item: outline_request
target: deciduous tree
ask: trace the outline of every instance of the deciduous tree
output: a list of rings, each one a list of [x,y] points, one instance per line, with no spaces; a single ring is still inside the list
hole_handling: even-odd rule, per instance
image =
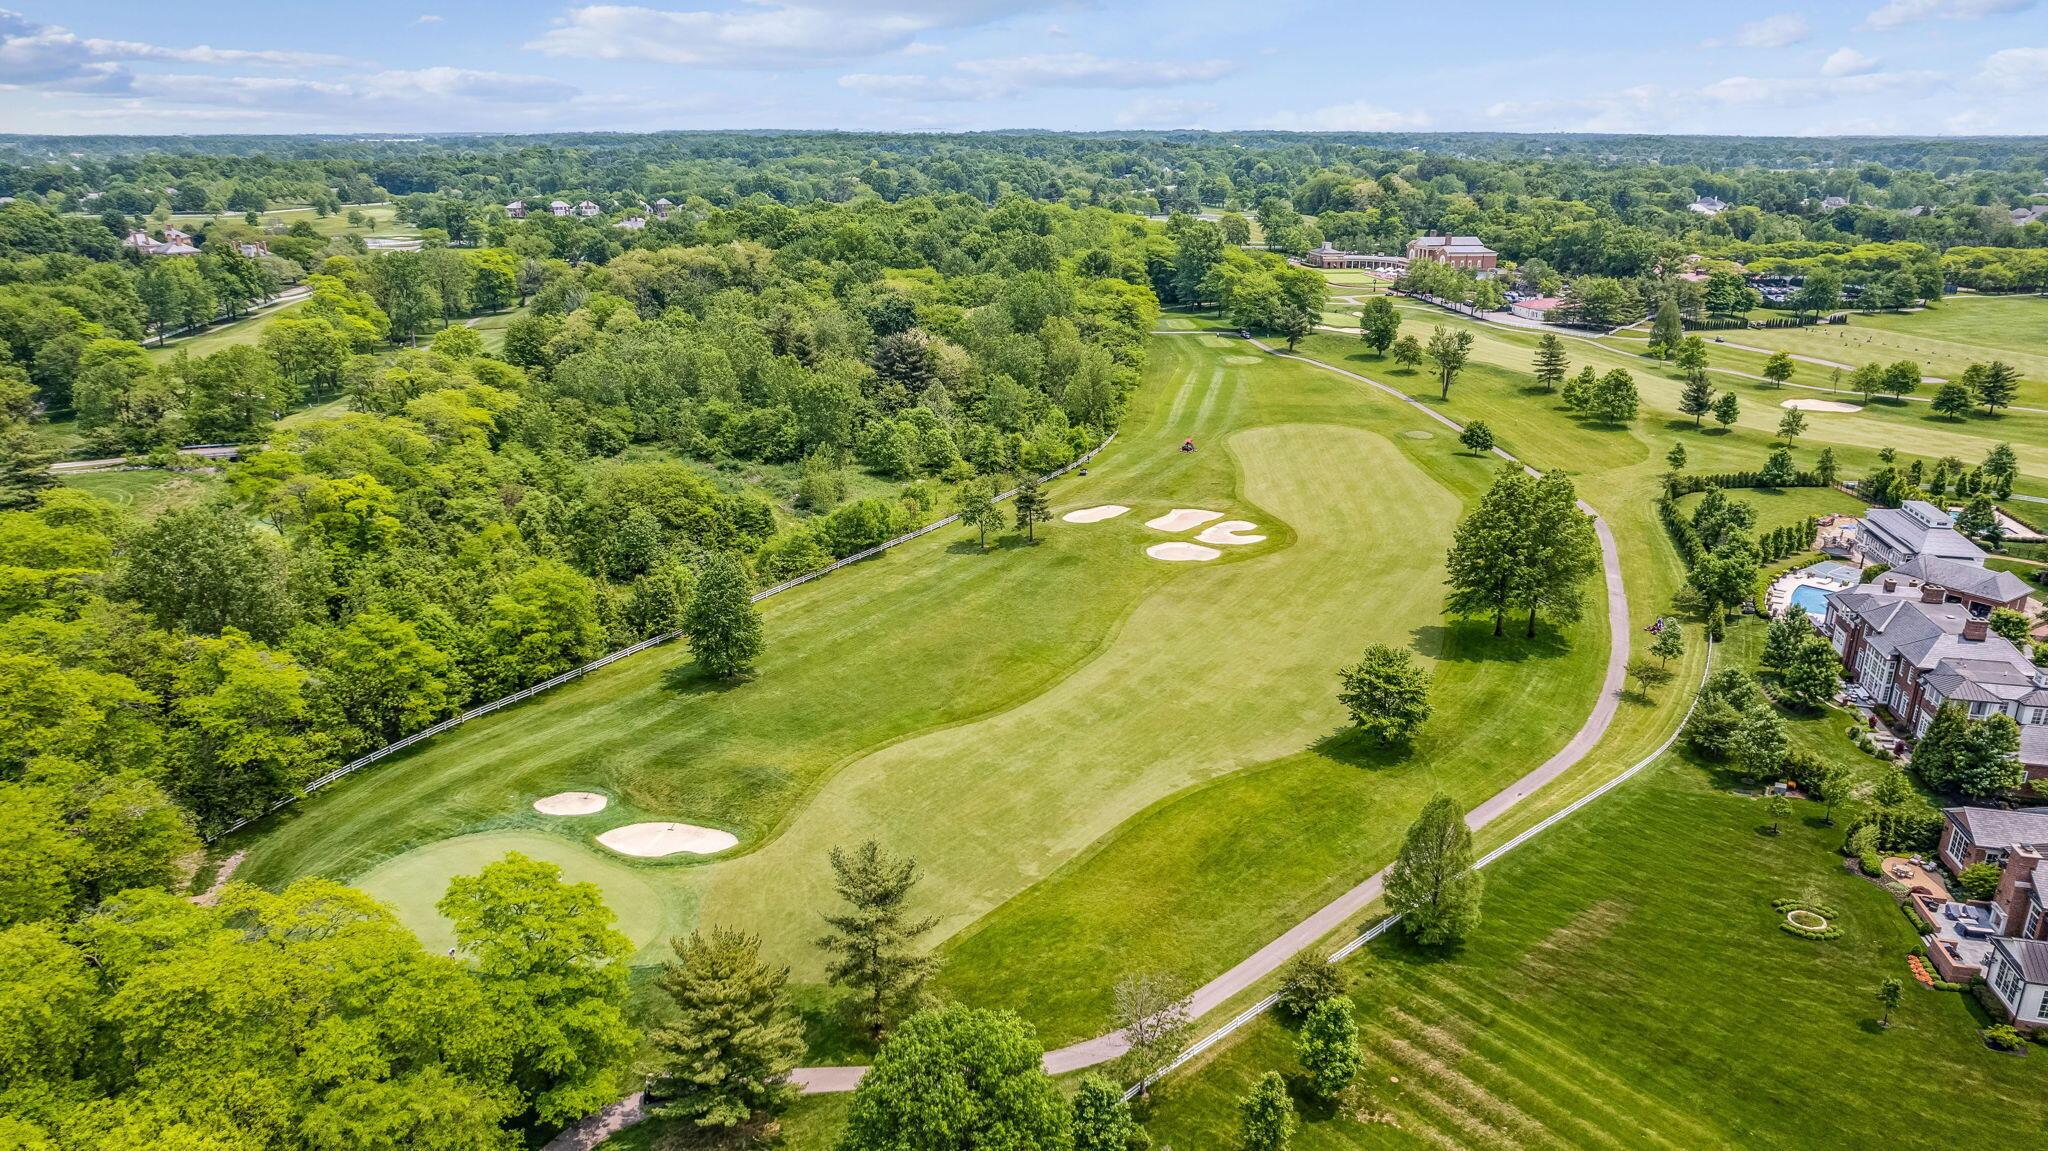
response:
[[[1071,1145],[1070,1110],[1060,1091],[1041,1066],[1042,1050],[1031,1028],[1012,1013],[947,1006],[912,1015],[881,1049],[855,1093],[837,1151],[905,1151],[923,1149],[958,1151],[1061,1151]]]
[[[752,671],[763,645],[759,613],[751,601],[753,589],[743,566],[735,556],[713,551],[699,564],[697,586],[685,616],[683,629],[699,666],[716,679],[733,679]]]
[[[1430,801],[1406,833],[1398,858],[1390,869],[1385,888],[1390,907],[1403,916],[1403,928],[1420,943],[1431,946],[1452,945],[1463,941],[1478,923],[1484,878],[1474,869],[1470,832],[1455,801],[1441,794]]]

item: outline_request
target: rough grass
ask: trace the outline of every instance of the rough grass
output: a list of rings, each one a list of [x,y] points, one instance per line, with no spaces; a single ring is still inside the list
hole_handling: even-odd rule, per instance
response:
[[[1843,871],[1834,853],[1841,831],[1819,826],[1817,806],[1801,803],[1779,837],[1760,835],[1761,802],[1712,789],[1697,769],[1673,758],[1490,868],[1483,925],[1468,946],[1447,956],[1412,947],[1394,932],[1351,961],[1367,1060],[1358,1095],[1340,1112],[1306,1103],[1296,1149],[1441,1147],[1792,1148],[2013,1145],[2014,1132],[2039,1129],[2048,1116],[2048,1064],[1990,1053],[1976,1038],[1981,1017],[1967,996],[1921,990],[1908,976],[1903,958],[1915,940],[1906,921],[1882,890]],[[1268,1018],[1160,1092],[1150,1130],[1160,1143],[1180,1147],[1227,1146],[1236,1132],[1235,1101],[1264,1070],[1297,1074],[1288,1027]],[[1811,943],[1779,931],[1769,901],[1809,893],[1838,909],[1842,939]],[[1889,1031],[1877,1027],[1876,987],[1888,976],[1906,980],[1908,994]]]

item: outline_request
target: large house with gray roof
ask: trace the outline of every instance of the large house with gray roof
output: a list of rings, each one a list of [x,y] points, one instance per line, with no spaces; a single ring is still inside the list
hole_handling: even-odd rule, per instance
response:
[[[1895,566],[1886,574],[1915,590],[1931,585],[1942,589],[1944,602],[1962,604],[1975,615],[1988,617],[1991,611],[2001,607],[2024,612],[2031,592],[2030,584],[2012,573],[1924,554]]]
[[[1963,807],[1944,809],[1944,828],[1937,854],[1952,874],[1979,863],[2001,868],[2000,883],[1991,899],[1981,904],[1937,900],[1926,892],[1915,892],[1914,904],[1932,928],[1928,953],[1943,977],[1960,983],[1981,976],[2016,1025],[2048,1028],[2048,811]]]
[[[1981,566],[1986,554],[1955,528],[1953,520],[1947,513],[1924,501],[1907,500],[1898,508],[1873,508],[1864,515],[1858,535],[1858,547],[1865,564],[1880,563],[1896,567],[1920,555]]]
[[[1988,620],[1962,602],[1953,602],[1942,585],[1926,581],[1917,585],[1888,572],[1878,582],[1829,594],[1822,629],[1843,659],[1851,683],[1872,703],[1887,710],[1915,736],[1924,732],[1944,702],[1958,702],[1975,718],[2003,711],[2024,727],[2048,725],[2048,671],[2039,668],[2013,643],[1989,631]],[[2048,775],[2048,761],[2039,766]]]

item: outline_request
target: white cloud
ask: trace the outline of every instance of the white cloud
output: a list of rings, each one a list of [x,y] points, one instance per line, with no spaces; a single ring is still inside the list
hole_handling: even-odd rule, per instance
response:
[[[1562,99],[1497,102],[1484,110],[1484,115],[1502,129],[1630,133],[1661,130],[1669,126],[1674,110],[1681,106],[1668,92],[1654,85],[1639,85],[1613,92]]]
[[[1821,74],[1826,77],[1839,77],[1866,74],[1877,70],[1881,62],[1875,58],[1845,46],[1830,54],[1821,65]]]
[[[1978,19],[1986,16],[2018,12],[2032,7],[2035,0],[1890,0],[1881,7],[1873,11],[1867,19],[1868,26],[1875,29],[1890,29],[1920,21],[1934,19]]]
[[[1116,113],[1115,121],[1119,126],[1143,128],[1186,128],[1200,126],[1209,114],[1218,109],[1218,103],[1208,100],[1144,96],[1133,100]]]
[[[215,48],[210,46],[172,47],[134,41],[81,38],[61,26],[41,24],[15,12],[0,9],[0,85],[33,87],[88,94],[121,94],[132,89],[136,77],[126,65],[132,62],[171,62],[206,65],[251,65],[282,68],[329,67],[352,63],[346,58],[322,53]]]
[[[1263,126],[1289,131],[1380,132],[1420,129],[1428,125],[1428,117],[1420,111],[1403,112],[1382,108],[1363,101],[1326,106],[1306,112],[1284,111],[1268,116]]]
[[[1084,52],[1077,52],[962,61],[956,66],[970,74],[985,77],[1003,88],[1054,87],[1131,89],[1169,86],[1218,79],[1234,70],[1234,65],[1224,60],[1181,62],[1107,58]]]
[[[1048,0],[884,0],[874,4],[853,0],[756,0],[742,7],[720,11],[676,11],[626,5],[590,5],[572,9],[556,26],[525,45],[550,56],[638,61],[739,69],[769,69],[816,66],[901,50],[933,30],[974,26],[1044,5]]]
[[[444,18],[436,14],[422,14],[413,21],[413,25],[430,25],[443,23]]]
[[[105,59],[152,60],[199,64],[259,64],[289,68],[346,66],[356,62],[347,57],[321,53],[267,50],[218,49],[204,45],[187,48],[173,48],[137,42],[94,39],[82,42],[95,57]]]
[[[1783,13],[1742,24],[1731,37],[1707,41],[1709,47],[1778,48],[1795,44],[1807,39],[1811,31],[1805,17],[1796,13]]]
[[[1848,97],[1864,98],[1905,93],[1919,94],[1941,83],[1941,74],[1925,71],[1877,71],[1851,75],[1761,78],[1745,76],[1729,77],[1706,86],[1700,92],[1701,97],[1725,105],[1774,105],[1805,107],[1819,101]]]
[[[1991,54],[1980,68],[1981,79],[2001,91],[2016,92],[2048,87],[2048,48],[2007,48]]]
[[[294,77],[225,77],[191,74],[147,74],[134,77],[134,93],[166,103],[258,109],[268,113],[373,116],[389,119],[392,114],[445,116],[485,107],[553,105],[579,96],[576,87],[550,78],[442,67],[413,70],[388,70],[343,80],[312,80]]]
[[[1217,79],[1235,70],[1229,61],[1150,61],[1101,57],[1090,53],[1064,53],[964,60],[953,65],[959,74],[936,75],[856,73],[839,77],[840,87],[885,99],[925,102],[988,101],[1013,97],[1023,91],[1052,88],[1126,90],[1169,87]]]

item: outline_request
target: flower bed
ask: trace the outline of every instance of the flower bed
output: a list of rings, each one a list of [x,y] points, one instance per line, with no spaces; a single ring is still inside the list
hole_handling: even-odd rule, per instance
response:
[[[1836,912],[1827,905],[1805,900],[1776,900],[1772,907],[1785,917],[1779,924],[1781,930],[1804,939],[1820,941],[1835,939],[1842,934],[1841,929],[1831,924]]]

